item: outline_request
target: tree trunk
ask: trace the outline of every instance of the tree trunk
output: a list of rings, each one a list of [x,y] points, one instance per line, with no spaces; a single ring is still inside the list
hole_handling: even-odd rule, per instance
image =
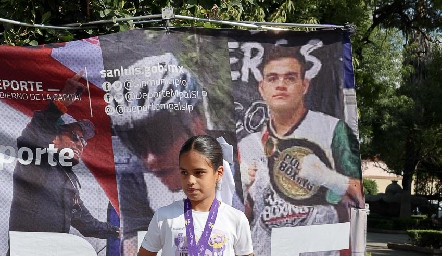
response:
[[[410,218],[412,209],[411,208],[411,185],[413,177],[413,175],[411,174],[404,174],[403,176],[402,183],[403,191],[401,197],[400,217],[403,218]]]
[[[408,133],[406,140],[405,147],[405,157],[406,157],[404,165],[403,177],[402,184],[403,192],[401,198],[400,218],[411,218],[411,186],[416,164],[416,157],[415,132],[412,128]]]

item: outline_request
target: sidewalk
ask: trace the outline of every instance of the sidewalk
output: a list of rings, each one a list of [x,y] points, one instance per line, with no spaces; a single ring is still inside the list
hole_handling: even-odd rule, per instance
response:
[[[405,234],[395,234],[379,233],[367,232],[367,238],[366,251],[371,253],[374,256],[416,256],[429,255],[419,252],[400,250],[394,250],[387,247],[387,242],[402,243],[406,243],[409,237]]]

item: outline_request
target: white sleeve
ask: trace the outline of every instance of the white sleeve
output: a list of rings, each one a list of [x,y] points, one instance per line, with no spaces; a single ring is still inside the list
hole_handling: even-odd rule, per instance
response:
[[[301,169],[299,172],[299,177],[307,179],[311,183],[318,186],[323,186],[327,188],[332,190],[336,194],[341,196],[345,194],[348,188],[349,184],[349,178],[346,176],[328,168],[315,154],[310,154],[301,159]]]
[[[157,252],[161,250],[163,246],[162,242],[161,241],[161,230],[160,225],[161,225],[158,220],[158,210],[154,215],[149,225],[148,230],[141,244],[142,247],[147,250],[151,252]]]
[[[219,180],[220,187],[221,188],[216,190],[216,198],[220,201],[229,205],[232,206],[233,196],[235,192],[235,186],[233,174],[229,163],[225,160],[223,160],[224,173],[220,181]]]
[[[248,255],[252,253],[253,253],[253,248],[251,234],[249,223],[245,215],[241,212],[238,225],[237,232],[237,239],[234,244],[234,249],[235,255]]]

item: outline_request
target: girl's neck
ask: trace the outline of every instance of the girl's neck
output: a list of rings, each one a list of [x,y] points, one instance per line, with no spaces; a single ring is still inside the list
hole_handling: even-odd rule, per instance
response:
[[[213,196],[200,201],[196,201],[190,200],[191,205],[192,209],[193,210],[201,212],[207,212],[210,210],[212,203],[215,198],[215,196]]]

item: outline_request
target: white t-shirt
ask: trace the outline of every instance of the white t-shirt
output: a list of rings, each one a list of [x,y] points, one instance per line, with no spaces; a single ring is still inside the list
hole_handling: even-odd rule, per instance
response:
[[[149,225],[148,231],[143,240],[141,246],[149,251],[157,252],[162,248],[162,255],[168,255],[187,256],[188,252],[184,214],[184,201],[180,200],[161,208],[156,211],[152,220]],[[224,203],[221,203],[215,223],[209,241],[209,245],[206,250],[205,256],[215,256],[222,255],[226,256],[241,255],[247,255],[253,253],[253,249],[249,224],[247,219],[244,213]],[[204,212],[192,211],[194,226],[194,230],[197,241],[201,237],[209,212]]]

